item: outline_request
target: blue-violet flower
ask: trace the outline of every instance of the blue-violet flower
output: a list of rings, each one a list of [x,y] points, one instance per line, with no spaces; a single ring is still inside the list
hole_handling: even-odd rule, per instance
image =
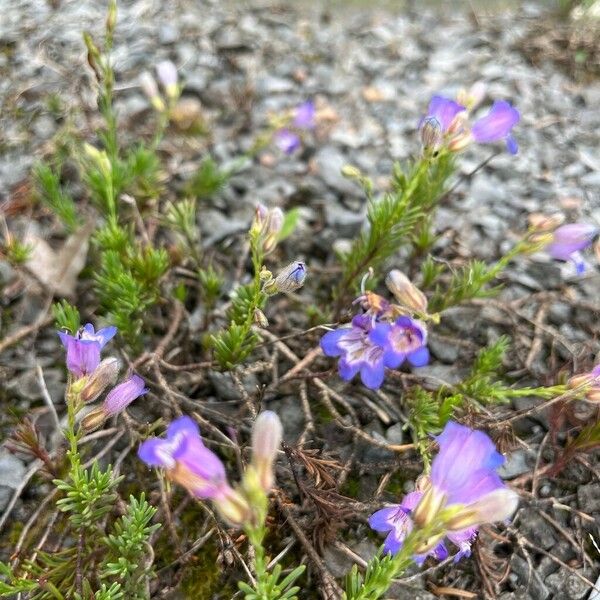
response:
[[[594,238],[599,234],[599,228],[595,225],[584,223],[574,223],[559,226],[552,234],[552,240],[545,248],[546,252],[554,259],[565,261],[572,261],[575,265],[578,274],[582,274],[585,270],[585,263],[580,252],[593,244]]]
[[[64,332],[58,332],[61,341],[67,352],[66,357],[66,364],[68,369],[77,379],[91,374],[98,366],[100,362],[100,354],[102,349],[106,344],[117,333],[117,328],[113,326],[105,328],[95,332],[93,325],[88,323],[74,336]]]

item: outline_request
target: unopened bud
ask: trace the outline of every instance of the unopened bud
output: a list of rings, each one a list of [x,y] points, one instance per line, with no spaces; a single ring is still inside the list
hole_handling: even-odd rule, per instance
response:
[[[561,213],[556,213],[551,215],[547,215],[540,213],[533,213],[528,216],[528,221],[531,228],[539,232],[552,232],[564,222],[565,216]]]
[[[440,145],[442,141],[442,131],[440,122],[434,117],[426,117],[421,126],[420,132],[423,149],[426,151],[436,150]]]
[[[160,95],[155,79],[148,71],[144,71],[140,76],[140,86],[145,94],[151,102],[154,108],[159,112],[165,111],[165,105],[163,100]]]
[[[268,328],[269,324],[268,320],[262,310],[257,308],[254,310],[253,317],[254,323],[258,326],[262,328]]]
[[[81,401],[85,403],[90,403],[97,399],[104,390],[110,385],[114,384],[118,375],[119,369],[119,361],[115,358],[108,358],[103,360],[88,378],[84,387],[80,395]]]
[[[351,179],[356,179],[360,180],[363,176],[362,172],[356,167],[349,164],[345,164],[341,170],[341,174],[345,177]]]
[[[156,67],[157,75],[163,86],[168,97],[172,99],[176,98],[179,94],[178,84],[177,86],[178,79],[176,66],[169,60],[158,63]]]
[[[387,274],[385,281],[386,285],[401,306],[409,309],[414,312],[426,313],[428,304],[425,294],[414,285],[401,271],[394,269]]]
[[[108,416],[104,409],[102,407],[93,410],[83,417],[80,423],[81,430],[85,433],[90,433],[96,430],[104,423]]]
[[[107,34],[110,38],[112,36],[116,25],[117,17],[117,7],[116,0],[112,0],[109,4],[107,17],[106,24],[106,28]]]
[[[586,400],[590,402],[596,403],[600,403],[600,388],[598,387],[593,387],[587,391],[585,395]]]
[[[223,496],[214,499],[215,506],[222,517],[232,525],[239,526],[250,523],[252,519],[253,512],[245,496],[236,490],[229,488]]]
[[[591,385],[595,378],[589,373],[576,375],[568,379],[567,384],[568,389],[574,389],[582,387]]]
[[[273,251],[277,244],[278,240],[284,221],[284,212],[278,207],[269,209],[262,204],[258,202],[256,209],[251,231],[262,240],[262,249],[267,254]]]
[[[103,410],[108,416],[120,413],[132,402],[140,396],[147,393],[148,389],[145,386],[144,380],[139,376],[134,374],[127,380],[114,387],[108,394],[105,399],[103,405]]]
[[[302,287],[306,277],[306,267],[304,263],[299,261],[295,261],[282,270],[275,278],[269,281],[263,286],[263,290],[266,294],[271,295],[278,293],[290,293]]]
[[[252,464],[256,470],[259,481],[264,491],[268,493],[272,487],[274,482],[274,471],[273,466],[280,448],[283,430],[281,422],[277,414],[271,411],[263,411],[256,419],[252,432]]]

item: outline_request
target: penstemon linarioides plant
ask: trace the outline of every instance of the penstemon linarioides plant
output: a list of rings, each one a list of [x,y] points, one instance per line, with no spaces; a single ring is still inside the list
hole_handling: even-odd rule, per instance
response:
[[[599,228],[585,223],[563,224],[555,215],[535,222],[510,251],[491,265],[475,260],[455,268],[428,255],[436,239],[430,226],[436,207],[444,200],[456,171],[457,153],[469,144],[505,141],[510,153],[518,151],[511,133],[520,116],[508,102],[496,101],[486,116],[471,122],[478,89],[455,100],[435,95],[420,125],[423,154],[407,167],[395,166],[390,190],[380,197],[368,177],[350,165],[342,173],[363,187],[368,203],[367,226],[352,243],[350,251],[340,256],[340,278],[327,292],[334,302],[327,314],[344,315],[354,294],[360,310],[350,324],[327,332],[320,342],[324,355],[338,357],[339,376],[348,382],[358,374],[363,385],[376,391],[399,366],[419,367],[429,363],[428,334],[453,306],[497,292],[498,286],[489,287],[515,257],[542,249],[555,259],[572,262],[579,274],[586,268],[582,251],[591,246]],[[459,383],[442,385],[435,393],[417,384],[408,389],[401,400],[408,410],[406,422],[425,467],[416,489],[398,504],[380,509],[368,519],[372,529],[387,536],[381,551],[369,561],[363,573],[355,566],[345,580],[344,600],[373,600],[384,597],[392,581],[414,563],[421,565],[427,556],[443,560],[455,546],[454,560],[469,556],[479,526],[509,519],[519,499],[498,477],[497,470],[504,460],[486,434],[460,425],[453,420],[462,407],[504,402],[528,395],[544,399],[579,398],[598,403],[600,389],[598,368],[553,386],[513,388],[501,381],[502,361],[510,341],[503,337],[479,352],[469,373]],[[0,563],[0,597],[22,593],[33,599],[62,598],[116,600],[149,598],[154,555],[150,541],[160,525],[151,523],[157,511],[142,494],[119,500],[123,479],[111,466],[85,465],[81,440],[124,411],[131,402],[147,392],[143,379],[134,373],[115,386],[120,364],[115,358],[100,359],[100,351],[116,332],[114,326],[97,331],[89,324],[81,329],[78,311],[64,301],[53,308],[63,341],[70,376],[66,393],[66,461],[54,481],[58,507],[68,524],[67,545],[54,557],[42,552],[16,569]],[[137,199],[158,201],[164,186],[157,149],[170,122],[177,119],[177,104],[181,91],[176,67],[167,60],[156,66],[163,93],[150,73],[143,74],[140,82],[158,117],[151,143],[125,147],[118,136],[118,117],[114,108],[114,73],[110,60],[116,17],[116,2],[110,2],[102,50],[86,34],[85,41],[98,90],[98,106],[104,120],[99,147],[84,144],[80,164],[83,180],[103,222],[93,238],[99,255],[95,289],[107,317],[117,325],[131,346],[141,348],[147,313],[165,299],[161,283],[172,270],[171,256],[151,240],[140,243],[127,222],[128,206],[144,221]],[[304,590],[298,585],[305,566],[271,566],[268,556],[269,496],[275,487],[274,470],[283,430],[277,415],[265,410],[256,417],[252,434],[252,454],[237,486],[228,484],[224,462],[203,443],[195,419],[180,416],[167,427],[166,439],[149,438],[139,446],[139,456],[147,465],[163,469],[167,479],[184,487],[195,499],[211,501],[225,526],[245,532],[251,573],[237,586],[247,600],[292,600]],[[221,327],[209,331],[212,315],[206,319],[213,359],[226,371],[241,366],[255,351],[269,323],[265,314],[269,298],[278,293],[294,293],[304,284],[308,267],[300,260],[272,273],[267,266],[280,242],[292,232],[299,213],[258,205],[248,234],[251,280],[233,290]],[[236,167],[222,168],[208,156],[186,187],[186,198],[168,201],[160,221],[167,231],[178,234],[182,251],[197,273],[207,314],[217,307],[224,281],[202,253],[197,225],[198,202],[221,189]],[[318,122],[315,104],[308,100],[286,115],[276,117],[241,162],[273,142],[285,156],[295,153]],[[60,164],[39,164],[34,171],[41,198],[71,233],[84,223],[70,195],[60,186]],[[418,284],[396,268],[384,278],[392,299],[372,291],[400,249],[407,249]],[[567,449],[597,445],[597,425],[591,424]],[[7,240],[6,251],[16,265],[27,261],[27,249]],[[431,458],[431,434],[437,434],[438,454]],[[185,301],[185,288],[176,287],[175,296]],[[48,471],[54,473],[57,466],[47,454]],[[464,465],[454,465],[456,455],[465,457]]]

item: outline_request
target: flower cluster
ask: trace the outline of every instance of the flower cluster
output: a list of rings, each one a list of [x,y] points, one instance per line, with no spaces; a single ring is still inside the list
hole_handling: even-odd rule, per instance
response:
[[[384,552],[394,555],[400,550],[408,534],[416,528],[423,528],[439,520],[438,529],[418,550],[414,560],[420,564],[429,555],[441,560],[449,555],[445,539],[456,545],[455,561],[470,554],[470,547],[481,524],[504,521],[514,513],[518,504],[518,495],[504,484],[496,472],[504,461],[504,457],[498,453],[491,439],[485,434],[450,421],[436,439],[439,445],[439,452],[433,461],[430,474],[422,478],[420,489],[405,496],[401,503],[375,512],[369,519],[370,526],[376,531],[387,534],[384,545]]]
[[[204,445],[198,426],[189,416],[183,416],[175,420],[168,426],[165,439],[153,437],[143,442],[138,450],[138,457],[149,466],[164,468],[169,479],[183,486],[194,496],[200,499],[210,499],[224,519],[235,525],[244,525],[261,519],[262,515],[255,514],[265,509],[266,497],[274,484],[274,463],[280,446],[282,434],[282,426],[276,414],[270,411],[263,411],[256,420],[252,434],[252,461],[245,473],[242,484],[234,488],[228,482],[224,464],[217,455]]]
[[[412,317],[416,314],[426,314],[427,301],[424,295],[400,271],[392,271],[386,279],[386,283],[400,304],[392,304],[384,298],[371,292],[365,292],[359,299],[366,313],[354,317],[349,327],[342,327],[324,334],[320,344],[325,356],[339,357],[338,370],[343,380],[350,381],[359,372],[363,384],[370,389],[378,389],[383,383],[386,368],[398,369],[405,361],[415,367],[425,366],[429,360],[429,353],[427,347],[427,331],[424,323]]]
[[[101,352],[104,347],[117,333],[117,328],[113,326],[95,331],[93,325],[88,323],[74,335],[63,332],[57,332],[66,351],[66,364],[72,378],[70,388],[80,402],[86,404],[93,402],[110,386],[115,384],[119,370],[119,361],[112,357],[101,360]],[[109,417],[120,413],[137,398],[147,392],[143,379],[133,373],[129,378],[112,388],[106,396],[101,406],[88,413],[81,421],[82,428],[88,432],[98,428]]]
[[[421,121],[420,127],[422,143],[426,151],[438,151],[442,146],[452,151],[460,151],[474,142],[484,144],[504,141],[510,154],[516,154],[518,150],[518,145],[512,134],[512,130],[520,119],[520,114],[511,104],[503,100],[496,100],[487,114],[471,123],[469,121],[469,112],[482,97],[482,93],[479,88],[471,94],[461,93],[461,99],[466,105],[460,103],[452,99],[437,95],[431,99],[427,114]]]
[[[314,128],[316,123],[316,113],[313,101],[307,101],[296,107],[290,124],[277,130],[274,135],[275,142],[279,149],[286,154],[290,155],[300,148],[301,143],[300,132],[304,130],[310,130]]]

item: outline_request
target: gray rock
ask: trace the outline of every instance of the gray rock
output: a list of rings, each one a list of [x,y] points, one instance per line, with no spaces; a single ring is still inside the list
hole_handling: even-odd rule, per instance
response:
[[[589,514],[591,513],[600,512],[600,482],[596,482],[585,485],[579,486],[577,490],[578,504],[579,508],[584,512]]]
[[[428,338],[428,348],[434,357],[448,364],[453,364],[457,361],[459,354],[459,349],[458,345],[449,342],[441,339],[433,335]]]
[[[531,567],[527,561],[515,553],[511,558],[510,564],[513,571],[518,577],[519,582],[527,587],[531,595],[532,600],[545,600],[550,596],[550,592],[544,583],[537,570]]]
[[[315,160],[320,175],[326,184],[331,188],[343,195],[354,196],[362,196],[362,190],[354,183],[346,178],[340,173],[343,166],[350,162],[337,148],[330,146],[323,146],[317,153]]]
[[[209,378],[214,387],[216,392],[221,399],[226,400],[241,400],[240,391],[234,383],[229,373],[214,371],[209,371]],[[245,390],[252,398],[256,393],[258,383],[255,374],[247,374],[241,378]]]
[[[533,543],[546,550],[552,548],[556,543],[556,539],[552,527],[540,516],[536,510],[528,508],[524,508],[520,513],[519,518],[520,531],[524,535]]]
[[[385,436],[387,440],[390,444],[401,445],[404,440],[404,431],[402,423],[397,423],[386,430]]]
[[[570,600],[582,600],[589,594],[589,586],[581,579],[566,569],[562,567],[560,570],[548,576],[545,581],[549,589],[554,592],[557,598],[564,598]]]
[[[525,449],[518,449],[508,454],[506,462],[502,465],[498,471],[501,478],[510,480],[522,474],[529,472],[535,462],[535,454]]]
[[[12,496],[14,491],[21,483],[26,470],[24,463],[16,457],[5,450],[0,450],[0,511],[4,510],[8,504]]]

